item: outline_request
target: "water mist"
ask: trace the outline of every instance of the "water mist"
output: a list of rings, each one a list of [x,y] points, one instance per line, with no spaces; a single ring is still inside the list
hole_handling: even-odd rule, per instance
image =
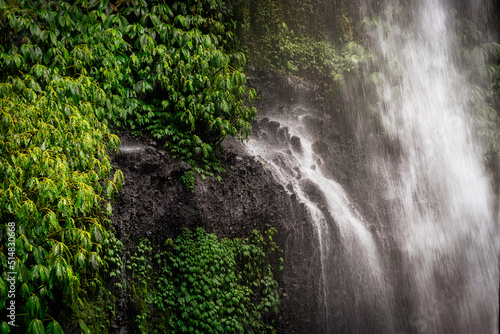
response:
[[[477,138],[473,111],[469,102],[470,90],[465,68],[457,61],[460,48],[457,37],[462,32],[453,30],[457,25],[451,8],[444,1],[425,0],[412,7],[391,4],[372,32],[372,51],[378,59],[363,75],[377,77],[374,85],[364,87],[365,91],[376,90],[370,103],[379,127],[369,129],[361,124],[359,138],[366,138],[371,135],[382,139],[376,144],[372,140],[372,167],[374,174],[384,180],[386,187],[384,195],[390,210],[391,229],[401,256],[399,283],[395,298],[407,307],[411,315],[403,322],[400,315],[399,329],[420,333],[498,333],[498,242],[497,223],[493,210],[493,197],[488,176],[483,163],[483,150]],[[393,150],[383,149],[387,142],[392,142]],[[485,65],[477,62],[475,66]]]
[[[347,191],[324,170],[324,162],[315,146],[316,135],[305,126],[305,119],[318,116],[308,106],[291,104],[288,110],[271,113],[256,125],[252,139],[247,144],[248,150],[271,169],[277,180],[307,207],[316,236],[317,269],[318,292],[317,327],[323,333],[498,333],[498,286],[499,282],[498,259],[499,248],[498,225],[490,179],[484,165],[482,144],[478,139],[474,111],[469,100],[470,92],[467,71],[456,55],[460,50],[456,17],[448,2],[439,0],[422,0],[410,6],[387,0],[385,13],[369,21],[372,26],[368,51],[374,59],[354,81],[346,84],[344,99],[346,114],[350,115],[361,147],[366,147],[370,172],[380,192],[369,196],[381,198],[371,205],[386,216],[384,224],[367,221],[353,203]],[[368,7],[364,13],[374,16]]]

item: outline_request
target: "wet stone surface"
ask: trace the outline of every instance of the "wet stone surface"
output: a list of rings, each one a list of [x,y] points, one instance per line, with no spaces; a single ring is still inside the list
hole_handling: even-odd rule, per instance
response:
[[[319,274],[317,240],[307,207],[299,202],[293,186],[284,187],[275,181],[269,167],[257,157],[249,156],[244,145],[230,137],[223,142],[224,150],[220,155],[227,172],[223,174],[221,183],[214,177],[202,182],[197,176],[194,194],[187,191],[180,178],[190,167],[183,162],[171,159],[170,155],[152,140],[135,138],[125,133],[121,137],[123,150],[113,157],[113,165],[122,170],[125,178],[125,185],[117,197],[113,209],[113,220],[117,234],[125,246],[125,259],[133,254],[134,247],[142,237],[149,237],[154,247],[162,245],[166,238],[176,237],[181,228],[203,227],[207,232],[215,233],[220,237],[240,238],[248,236],[253,229],[264,230],[273,227],[278,228],[277,243],[284,252],[284,270],[277,273],[281,299],[280,312],[276,319],[276,327],[280,333],[321,333],[318,316]],[[306,123],[325,145],[314,168],[322,168],[345,188],[365,217],[374,216],[371,193],[378,192],[366,187],[368,174],[364,173],[365,165],[362,153],[354,144],[346,129],[339,129],[345,120],[333,111],[330,116],[329,104],[318,104],[316,86],[289,80],[270,71],[256,70],[250,77],[250,82],[261,96],[258,106],[259,115],[253,126],[253,138],[267,141],[282,148],[280,160],[302,150],[302,144],[299,137],[290,136],[289,129],[270,119],[277,114],[289,113],[299,115],[307,112],[307,108],[297,102],[304,101],[315,106],[320,114],[308,116]],[[113,326],[113,333],[133,333],[133,319],[131,297],[124,294],[118,302],[117,313]],[[346,330],[350,327],[349,315],[342,312],[334,315],[339,321],[339,329]],[[339,288],[338,303],[349,302],[352,296],[344,293]],[[300,181],[304,173],[299,168],[292,166],[291,175]],[[297,87],[306,85],[308,90],[297,97]]]
[[[275,182],[269,170],[263,165],[247,154],[241,142],[228,138],[224,143],[224,151],[221,155],[227,171],[220,182],[215,178],[210,178],[203,182],[198,176],[194,193],[187,191],[181,181],[181,176],[191,168],[183,162],[171,159],[169,154],[146,139],[124,134],[120,137],[126,149],[112,157],[112,163],[124,173],[125,185],[116,198],[113,209],[113,221],[117,236],[125,245],[124,254],[125,260],[133,254],[135,247],[143,237],[151,239],[153,247],[159,247],[166,239],[175,237],[182,228],[194,229],[200,227],[221,237],[240,238],[249,236],[253,229],[263,231],[275,226],[278,230],[277,242],[284,251],[285,271],[276,271],[281,294],[283,295],[280,314],[275,324],[285,333],[302,333],[301,324],[297,322],[299,311],[313,307],[315,300],[312,287],[298,297],[294,292],[294,286],[307,285],[303,281],[307,276],[297,273],[297,269],[307,271],[301,261],[307,257],[311,257],[307,250],[311,249],[312,231],[307,222],[308,217],[307,210],[279,184]],[[117,304],[117,314],[113,326],[113,333],[134,333],[132,297],[124,293]],[[292,250],[286,250],[288,241],[299,237],[304,245],[299,254]],[[127,149],[130,147],[141,149]]]

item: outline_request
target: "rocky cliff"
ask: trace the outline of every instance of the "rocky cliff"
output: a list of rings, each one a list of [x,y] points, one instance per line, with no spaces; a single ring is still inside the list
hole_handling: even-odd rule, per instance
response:
[[[256,157],[249,156],[243,143],[231,138],[225,139],[220,157],[227,169],[219,182],[214,176],[204,181],[197,177],[194,192],[188,191],[181,181],[181,176],[190,169],[185,163],[172,159],[169,154],[151,139],[122,134],[121,152],[113,157],[113,162],[124,174],[125,184],[114,205],[113,221],[119,238],[125,245],[124,259],[125,263],[141,238],[147,237],[159,248],[167,238],[175,237],[183,227],[189,228],[202,227],[208,232],[215,233],[220,237],[239,238],[248,236],[253,229],[264,231],[271,227],[278,228],[277,243],[284,252],[284,271],[275,270],[280,288],[280,312],[275,321],[279,333],[313,333],[319,331],[317,322],[318,294],[318,255],[314,246],[317,239],[306,207],[298,201],[292,189],[286,189],[274,179],[269,167]],[[341,182],[355,192],[360,190],[360,178],[353,176],[362,169],[362,155],[349,136],[349,131],[341,127],[342,114],[330,111],[331,107],[321,102],[318,98],[321,93],[319,86],[294,78],[281,76],[269,71],[254,71],[250,77],[252,85],[256,87],[261,97],[257,107],[261,113],[255,125],[255,135],[259,135],[259,128],[265,115],[286,112],[291,105],[302,104],[313,105],[323,114],[311,117],[310,123],[318,134],[318,146],[331,165],[330,171]],[[117,304],[117,316],[112,327],[115,333],[134,333],[132,302],[132,296],[123,294]],[[320,140],[329,137],[328,145]]]

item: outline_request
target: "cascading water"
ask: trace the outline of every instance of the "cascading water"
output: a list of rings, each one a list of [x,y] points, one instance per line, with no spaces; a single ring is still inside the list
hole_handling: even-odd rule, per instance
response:
[[[368,67],[361,77],[373,79],[376,84],[369,84],[360,79],[354,83],[357,87],[346,91],[345,106],[353,106],[360,142],[369,147],[372,173],[384,190],[381,194],[378,210],[387,212],[388,226],[383,233],[390,233],[390,245],[384,244],[371,223],[362,218],[341,186],[322,172],[323,162],[314,152],[314,135],[308,131],[303,121],[308,115],[305,107],[285,111],[288,116],[274,116],[274,120],[262,119],[256,127],[253,139],[247,144],[249,151],[270,166],[276,178],[293,194],[308,207],[316,231],[319,273],[319,327],[321,333],[498,333],[498,265],[499,243],[492,191],[483,161],[483,151],[476,137],[473,116],[468,99],[470,93],[463,67],[456,61],[459,48],[453,29],[456,25],[447,2],[438,0],[422,0],[411,6],[397,6],[396,2],[389,2],[385,15],[373,31],[373,52],[379,60]],[[364,322],[360,326],[338,327],[339,308],[347,308],[351,322]],[[361,100],[368,102],[363,111],[356,102]],[[368,96],[359,99],[359,91]]]
[[[384,24],[379,24],[372,35],[376,54],[381,58],[376,89],[378,100],[377,116],[385,136],[397,144],[397,154],[380,154],[381,150],[374,150],[372,165],[375,173],[385,180],[387,187],[385,195],[390,207],[392,231],[402,258],[402,271],[399,295],[404,295],[412,312],[409,331],[433,333],[498,333],[498,252],[497,225],[493,212],[493,198],[482,158],[482,150],[476,138],[468,100],[469,92],[465,74],[455,60],[459,47],[451,27],[455,26],[450,8],[438,0],[423,0],[413,8],[390,6],[383,20]]]
[[[379,252],[375,239],[366,222],[352,204],[341,185],[325,176],[322,170],[322,159],[314,153],[313,139],[304,125],[303,119],[312,116],[307,114],[297,114],[290,110],[287,118],[283,116],[270,121],[266,117],[255,126],[253,139],[247,145],[249,152],[271,166],[275,177],[293,193],[308,207],[315,230],[319,255],[319,305],[318,309],[319,327],[323,333],[338,332],[334,311],[340,307],[336,295],[348,293],[352,303],[360,307],[353,307],[351,318],[356,322],[363,322],[369,315],[364,313],[369,309],[378,311],[379,320],[388,328],[392,327],[391,315],[386,311],[391,309],[390,287],[386,286],[386,281],[379,257]],[[366,309],[362,309],[360,305],[366,305]],[[295,109],[304,111],[303,107]]]

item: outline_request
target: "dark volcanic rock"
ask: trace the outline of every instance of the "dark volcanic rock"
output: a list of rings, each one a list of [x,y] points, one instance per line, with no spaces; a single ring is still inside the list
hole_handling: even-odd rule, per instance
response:
[[[171,159],[165,151],[150,146],[143,149],[140,154],[120,153],[114,157],[113,162],[124,173],[125,185],[115,202],[113,219],[120,237],[127,244],[134,244],[142,237],[148,237],[159,244],[169,237],[176,235],[182,227],[192,228],[201,227],[222,237],[244,237],[249,235],[253,229],[263,230],[272,227],[288,226],[290,218],[295,214],[289,204],[289,195],[282,186],[275,182],[270,172],[243,151],[242,144],[233,139],[225,143],[226,151],[223,156],[227,171],[220,182],[213,178],[203,181],[198,177],[194,194],[187,191],[181,181],[182,174],[191,168],[183,162]]]
[[[281,311],[276,323],[277,327],[298,329],[289,333],[303,333],[309,328],[300,323],[301,313],[314,308],[317,288],[316,282],[309,280],[307,274],[315,270],[312,266],[314,255],[308,253],[314,240],[313,231],[308,222],[308,211],[275,180],[269,170],[246,153],[242,144],[234,139],[227,139],[224,144],[226,152],[221,155],[227,170],[220,182],[213,178],[203,181],[197,178],[194,193],[188,192],[181,181],[181,175],[190,168],[187,164],[170,158],[169,154],[160,148],[148,144],[146,140],[123,135],[121,140],[125,145],[119,154],[113,156],[113,164],[123,172],[125,180],[124,187],[117,197],[113,209],[113,220],[118,237],[125,246],[125,260],[134,253],[134,248],[142,237],[148,237],[157,248],[168,238],[175,237],[183,227],[193,229],[200,227],[221,237],[240,238],[249,236],[253,228],[263,231],[275,226],[278,230],[277,242],[284,251],[285,268],[282,272],[276,271],[282,297]],[[134,333],[131,296],[122,296],[117,307],[117,316],[112,328],[114,333]]]
[[[325,195],[321,190],[317,184],[308,179],[302,179],[300,182],[300,186],[306,194],[309,199],[320,206],[326,206],[326,200]]]
[[[271,121],[269,122],[268,122],[267,126],[272,133],[276,133],[279,127],[280,127],[280,123],[276,121]]]
[[[300,138],[296,136],[292,136],[290,140],[290,143],[295,151],[298,152],[302,152],[302,146]]]

